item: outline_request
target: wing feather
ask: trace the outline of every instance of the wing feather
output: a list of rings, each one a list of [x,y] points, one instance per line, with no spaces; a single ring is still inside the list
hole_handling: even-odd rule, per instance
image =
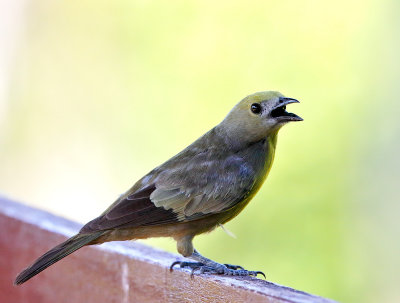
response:
[[[169,223],[178,222],[178,216],[174,211],[166,209],[162,207],[156,207],[154,203],[150,200],[151,193],[155,190],[155,186],[152,185],[128,197],[130,198],[123,198],[105,213],[89,222],[81,229],[80,233],[85,233],[103,230],[108,230],[118,228],[128,228],[140,226],[165,224]]]
[[[185,161],[174,162],[173,159],[146,176],[126,194],[118,200],[102,215],[88,223],[82,228],[81,232],[89,232],[119,228],[129,228],[150,225],[158,225],[195,220],[229,209],[244,199],[255,183],[255,173],[253,168],[242,158],[236,155],[232,155],[226,158],[213,156],[208,153],[200,153]],[[142,184],[143,180],[151,180],[151,184]]]

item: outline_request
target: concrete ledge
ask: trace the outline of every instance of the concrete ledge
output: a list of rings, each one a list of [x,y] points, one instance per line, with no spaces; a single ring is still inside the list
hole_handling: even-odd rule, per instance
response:
[[[181,257],[134,242],[116,242],[95,246],[85,247],[54,265],[21,286],[13,286],[13,280],[20,271],[49,249],[77,232],[81,228],[78,224],[37,209],[0,197],[0,286],[1,302],[42,302],[84,302],[88,303],[115,302],[127,303],[133,302],[252,302],[335,303],[333,301],[258,279],[251,278],[205,275],[190,277],[190,271],[177,268],[172,272],[168,271],[170,264]]]

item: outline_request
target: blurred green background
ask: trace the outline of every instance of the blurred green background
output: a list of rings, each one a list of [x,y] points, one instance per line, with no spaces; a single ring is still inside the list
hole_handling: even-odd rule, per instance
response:
[[[56,1],[2,0],[0,43],[0,191],[5,195],[83,223],[95,217],[140,177],[178,152],[223,119],[234,104],[247,95],[261,90],[276,90],[302,101],[290,109],[304,118],[305,122],[288,125],[281,130],[275,162],[267,182],[242,214],[226,226],[238,239],[227,236],[221,229],[196,239],[194,244],[203,254],[218,261],[242,265],[250,269],[263,270],[271,281],[345,302],[399,302],[400,242],[399,198],[400,162],[399,82],[400,77],[399,2],[395,0],[282,1],[122,1]],[[146,242],[175,252],[175,243],[167,238]]]

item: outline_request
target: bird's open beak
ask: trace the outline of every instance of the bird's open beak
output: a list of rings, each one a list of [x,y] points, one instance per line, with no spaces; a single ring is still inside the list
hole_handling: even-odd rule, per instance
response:
[[[303,121],[303,119],[295,114],[286,111],[286,105],[293,103],[299,103],[299,101],[295,99],[292,98],[280,97],[278,103],[271,112],[271,116],[275,118],[279,121],[281,122],[298,121]]]

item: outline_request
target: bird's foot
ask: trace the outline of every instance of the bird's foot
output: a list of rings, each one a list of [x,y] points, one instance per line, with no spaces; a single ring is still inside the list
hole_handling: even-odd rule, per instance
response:
[[[223,264],[229,269],[237,270],[239,269],[244,270],[244,268],[242,266],[229,264]]]
[[[209,264],[205,264],[201,262],[193,262],[177,261],[173,263],[170,267],[170,271],[172,271],[174,266],[179,264],[182,269],[186,267],[191,269],[191,277],[193,277],[195,272],[199,270],[200,274],[207,273],[223,275],[232,276],[252,276],[257,277],[258,273],[266,278],[265,274],[260,271],[250,271],[246,270],[242,267],[237,265],[224,264],[220,264],[216,262],[209,260],[212,262],[206,262]]]

